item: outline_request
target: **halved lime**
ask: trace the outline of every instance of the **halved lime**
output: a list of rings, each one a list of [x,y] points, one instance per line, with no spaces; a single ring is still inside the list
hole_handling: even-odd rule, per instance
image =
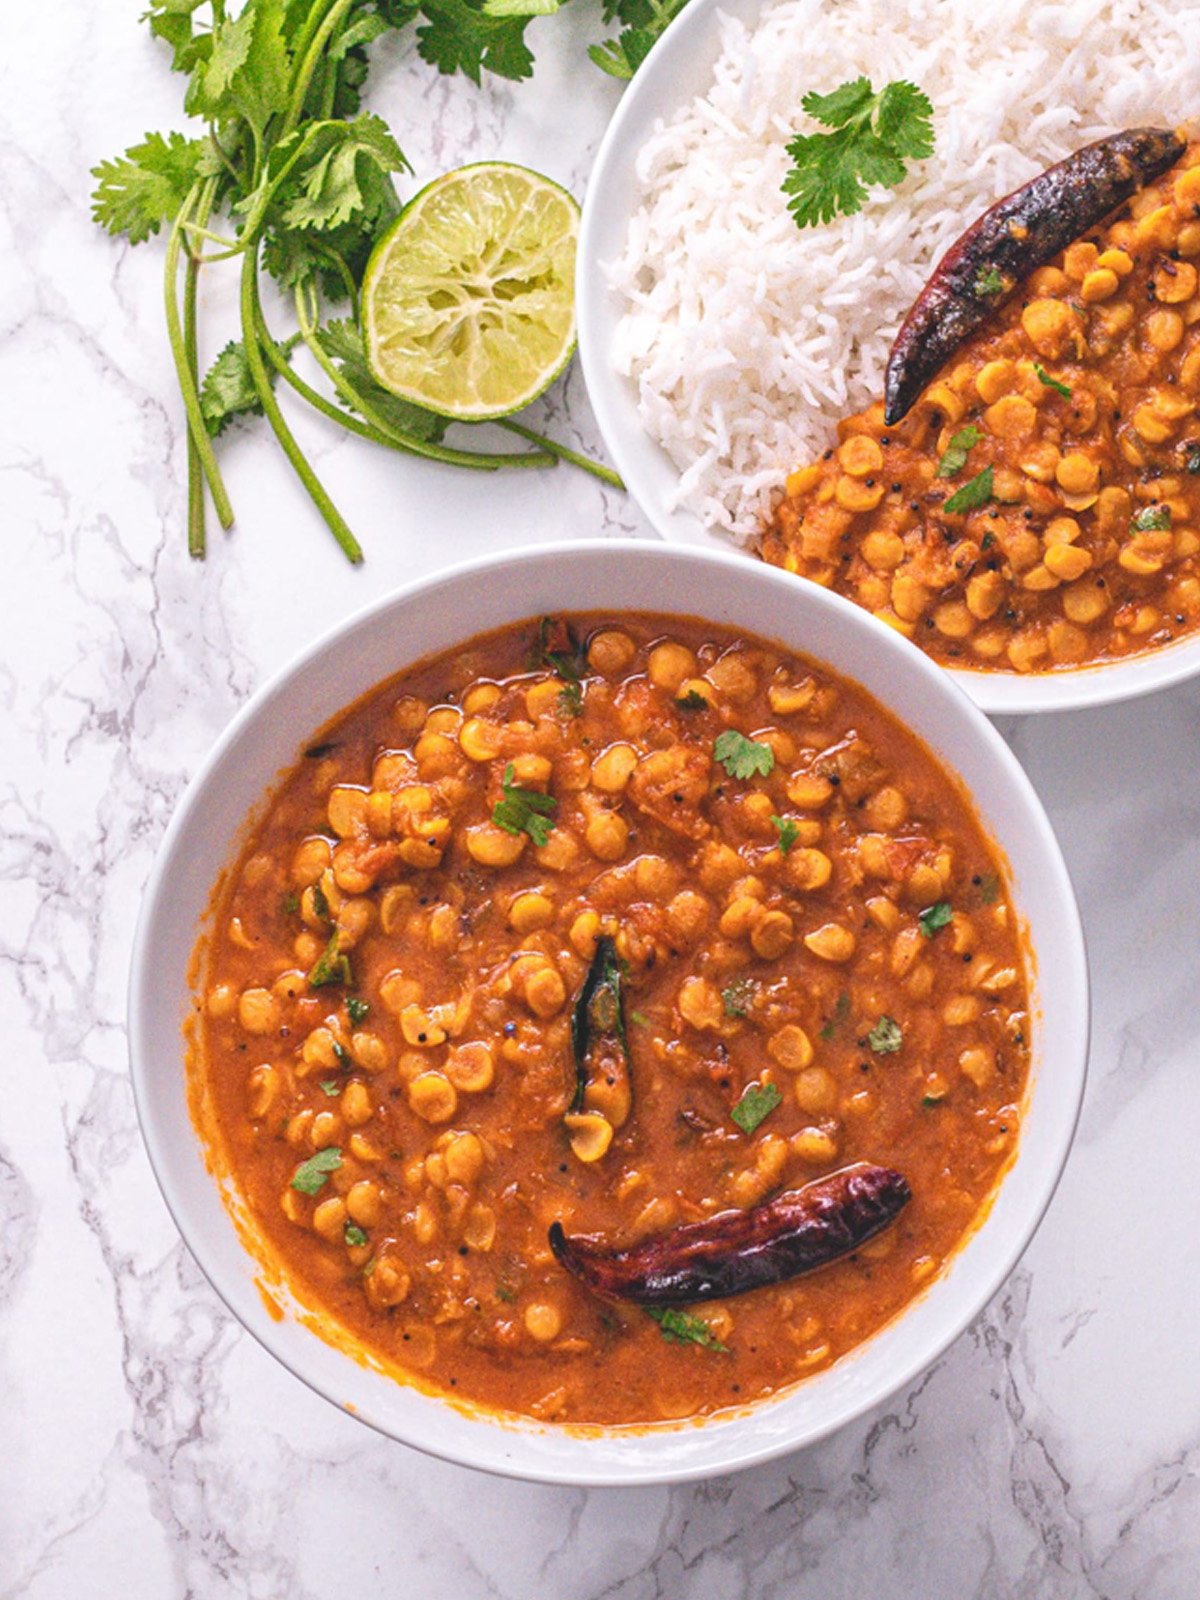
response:
[[[463,167],[432,182],[411,201],[373,251],[363,281],[362,308],[368,359],[377,380],[394,394],[444,416],[462,420],[481,420],[509,415],[539,396],[564,369],[575,348],[574,269],[580,211],[572,195],[541,175],[511,163],[489,162]]]

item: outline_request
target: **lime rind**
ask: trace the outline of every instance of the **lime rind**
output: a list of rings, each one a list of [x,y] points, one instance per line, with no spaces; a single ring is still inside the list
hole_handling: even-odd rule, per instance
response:
[[[507,416],[539,396],[563,371],[575,350],[574,269],[580,209],[571,195],[537,173],[506,163],[481,163],[446,174],[415,196],[373,251],[362,286],[367,355],[378,381],[396,395],[448,418],[475,421]]]

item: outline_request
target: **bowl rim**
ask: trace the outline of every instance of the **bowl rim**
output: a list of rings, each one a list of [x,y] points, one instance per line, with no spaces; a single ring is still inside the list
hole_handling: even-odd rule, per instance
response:
[[[157,1184],[182,1240],[214,1291],[240,1325],[290,1373],[335,1406],[383,1435],[441,1460],[521,1480],[586,1487],[619,1487],[695,1481],[758,1465],[817,1443],[883,1403],[929,1368],[999,1293],[1039,1227],[1060,1183],[1074,1139],[1086,1084],[1091,1022],[1091,999],[1086,947],[1077,900],[1054,830],[1029,777],[995,728],[939,667],[909,647],[887,626],[841,597],[812,585],[808,603],[840,613],[845,625],[875,634],[883,651],[900,652],[935,695],[943,695],[970,724],[985,750],[1004,770],[1023,826],[1032,827],[1054,881],[1052,897],[1058,924],[1056,957],[1070,970],[1069,996],[1060,1005],[1074,1043],[1069,1104],[1051,1160],[1032,1180],[1020,1223],[1004,1244],[993,1246],[986,1288],[967,1293],[936,1339],[901,1361],[864,1397],[846,1396],[822,1421],[770,1442],[733,1444],[716,1463],[616,1466],[588,1465],[585,1434],[570,1435],[580,1459],[567,1468],[532,1466],[520,1460],[518,1442],[526,1419],[468,1412],[472,1440],[480,1429],[503,1431],[515,1445],[514,1458],[481,1460],[471,1450],[396,1427],[345,1399],[361,1366],[338,1350],[346,1383],[327,1382],[279,1336],[292,1319],[274,1320],[257,1294],[241,1300],[201,1222],[194,1220],[150,1086],[152,1056],[147,1038],[155,995],[153,925],[169,881],[174,856],[203,811],[206,792],[243,733],[268,712],[312,663],[382,615],[445,589],[485,579],[497,569],[587,556],[658,563],[698,562],[734,583],[751,572],[761,582],[784,585],[787,575],[765,566],[750,567],[734,552],[688,550],[638,539],[584,539],[516,547],[435,572],[385,593],[332,625],[266,677],[226,725],[192,775],[164,831],[142,897],[132,948],[127,991],[128,1046],[131,1081],[140,1130]],[[771,1409],[797,1390],[794,1386],[733,1416],[731,1422]],[[900,1321],[920,1297],[844,1358],[849,1360]],[[880,690],[834,666],[896,715]],[[935,748],[933,755],[967,788],[951,756]],[[236,841],[227,837],[214,852],[225,865]],[[702,1424],[708,1438],[728,1424],[718,1416]],[[975,1234],[958,1246],[950,1264],[964,1260]],[[998,1184],[984,1218],[1012,1176],[1007,1172]],[[639,1430],[631,1434],[644,1446],[654,1433]],[[661,1436],[679,1439],[682,1430],[671,1429]]]
[[[576,303],[579,358],[591,406],[604,443],[629,492],[657,534],[664,541],[731,551],[748,561],[758,559],[726,537],[705,527],[687,507],[666,508],[663,497],[667,476],[679,477],[666,452],[652,439],[639,418],[632,386],[609,359],[610,336],[617,317],[604,266],[618,251],[639,193],[633,166],[637,152],[658,118],[671,115],[685,100],[689,84],[711,28],[714,62],[718,45],[715,22],[724,13],[748,23],[772,0],[692,0],[664,31],[626,89],[596,150],[583,202],[576,262]],[[1117,704],[1163,690],[1200,675],[1200,634],[1199,630],[1153,652],[1058,672],[1031,674],[946,667],[958,686],[988,715],[1048,714]]]

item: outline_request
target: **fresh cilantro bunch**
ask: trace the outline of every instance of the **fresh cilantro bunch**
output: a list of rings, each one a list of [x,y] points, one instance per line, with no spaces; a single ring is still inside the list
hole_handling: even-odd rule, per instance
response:
[[[920,88],[904,80],[889,83],[877,94],[866,77],[859,77],[824,95],[809,91],[800,102],[805,113],[832,132],[798,135],[786,146],[793,164],[783,183],[789,210],[800,228],[830,222],[837,213],[848,216],[861,210],[871,184],[893,188],[905,178],[907,161],[921,159],[933,153],[932,104]]]
[[[235,418],[261,414],[345,553],[357,563],[362,550],[300,448],[275,396],[278,383],[351,432],[395,450],[462,467],[551,466],[564,457],[614,482],[614,475],[513,421],[499,424],[534,447],[503,453],[448,445],[445,421],[393,397],[371,377],[359,325],[358,286],[372,247],[401,210],[394,181],[412,169],[386,123],[360,106],[372,41],[414,23],[418,53],[442,72],[461,72],[478,84],[484,70],[513,80],[530,77],[534,61],[523,35],[531,18],[558,10],[561,0],[247,0],[233,16],[223,0],[153,0],[144,20],[170,51],[171,67],[185,78],[183,110],[199,124],[195,135],[151,133],[118,157],[94,167],[93,216],[99,225],[137,245],[166,229],[165,290],[167,332],[188,423],[188,542],[194,557],[205,554],[205,484],[224,528],[234,521],[213,443]],[[201,378],[197,355],[197,287],[201,267],[225,260],[240,262],[240,332]],[[280,339],[267,324],[260,293],[263,270],[295,304],[297,330]],[[293,370],[291,357],[304,343],[333,394],[318,390]],[[349,314],[330,320],[327,306],[345,307]]]

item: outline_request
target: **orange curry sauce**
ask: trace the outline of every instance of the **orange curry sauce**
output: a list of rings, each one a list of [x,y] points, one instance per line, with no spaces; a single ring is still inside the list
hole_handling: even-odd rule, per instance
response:
[[[328,725],[278,786],[217,898],[205,947],[195,1060],[221,1154],[268,1248],[298,1292],[371,1350],[440,1392],[553,1422],[636,1423],[691,1417],[768,1396],[837,1359],[892,1317],[933,1277],[981,1213],[1017,1141],[1029,1037],[1026,963],[999,865],[964,796],[926,749],[862,690],[773,645],[688,619],[623,614],[572,618],[577,640],[553,666],[537,653],[535,623],[484,636],[390,680]],[[859,1159],[900,1168],[914,1195],[896,1223],[853,1256],[807,1276],[696,1310],[705,1344],[672,1341],[644,1309],[597,1300],[555,1262],[546,1242],[551,1222],[625,1243],[793,1188]],[[574,1081],[570,1011],[602,933],[616,936],[632,1068],[632,1107],[607,1142],[564,1124]],[[491,820],[507,785],[545,795],[543,843]],[[713,753],[727,729],[752,738],[761,772],[734,778]],[[774,1086],[780,1101],[749,1134],[730,1115],[748,1086]]]
[[[883,618],[946,666],[1024,672],[1069,669],[1162,647],[1200,625],[1200,334],[1200,145],[1192,144],[1174,169],[1032,276],[962,348],[899,424],[885,427],[882,403],[839,424],[839,446],[792,476],[762,545],[765,559],[838,591]],[[948,510],[945,502],[988,470],[991,490],[972,509]]]

